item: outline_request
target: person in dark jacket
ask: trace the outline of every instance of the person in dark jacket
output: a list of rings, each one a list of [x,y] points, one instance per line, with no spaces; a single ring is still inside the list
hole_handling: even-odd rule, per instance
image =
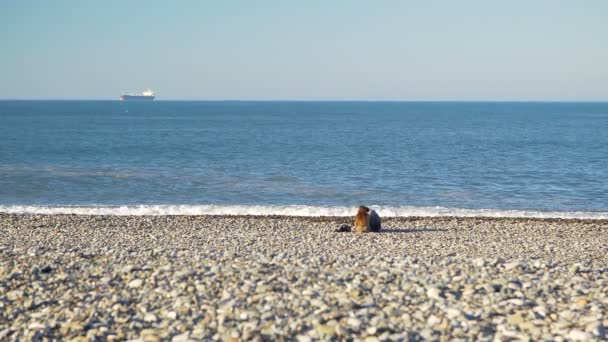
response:
[[[367,209],[368,213],[368,218],[367,225],[369,229],[369,231],[374,232],[379,232],[381,229],[381,219],[377,212],[367,207],[364,207]]]

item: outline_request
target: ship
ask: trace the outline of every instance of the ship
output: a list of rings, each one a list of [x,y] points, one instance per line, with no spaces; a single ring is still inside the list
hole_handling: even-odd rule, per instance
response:
[[[126,101],[137,100],[135,101],[144,100],[153,100],[155,99],[155,95],[153,91],[149,89],[145,91],[144,91],[140,94],[124,94],[120,96],[120,101]]]

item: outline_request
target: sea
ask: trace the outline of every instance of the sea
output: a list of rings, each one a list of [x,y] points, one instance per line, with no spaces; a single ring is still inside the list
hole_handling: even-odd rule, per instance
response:
[[[115,101],[0,101],[0,213],[58,213],[132,215],[188,215],[209,214],[242,215],[353,216],[361,204],[374,208],[383,216],[440,216],[541,217],[608,219],[608,103],[514,102],[450,102],[176,101],[125,102]]]

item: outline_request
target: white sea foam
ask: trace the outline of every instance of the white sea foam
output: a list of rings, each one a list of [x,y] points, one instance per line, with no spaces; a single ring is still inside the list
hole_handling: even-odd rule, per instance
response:
[[[300,216],[304,217],[323,216],[353,216],[356,211],[356,207],[337,206],[331,207],[295,205],[281,206],[212,205],[145,205],[123,206],[26,206],[12,205],[0,206],[0,213],[27,214],[71,214],[94,215],[114,215],[118,216],[135,215],[269,215]],[[487,209],[466,209],[439,207],[387,206],[378,206],[370,205],[383,217],[407,217],[411,216],[434,217],[446,216],[467,217],[559,218],[574,219],[608,219],[608,212],[555,212]]]

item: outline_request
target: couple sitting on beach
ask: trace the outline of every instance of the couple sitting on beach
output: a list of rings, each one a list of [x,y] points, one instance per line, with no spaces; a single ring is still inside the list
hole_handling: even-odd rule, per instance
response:
[[[358,233],[371,232],[376,232],[380,231],[381,227],[381,220],[378,214],[373,210],[365,206],[360,206],[354,221],[354,225],[352,228],[346,224],[341,225],[337,231],[340,232],[348,232],[353,231]]]

